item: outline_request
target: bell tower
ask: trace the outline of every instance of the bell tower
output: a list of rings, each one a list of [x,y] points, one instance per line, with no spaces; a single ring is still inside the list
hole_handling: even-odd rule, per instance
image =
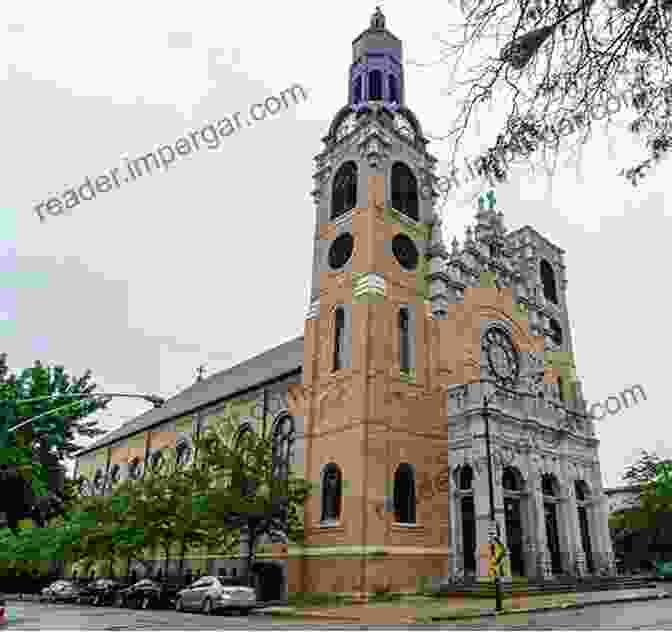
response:
[[[305,592],[368,593],[397,580],[415,587],[419,575],[427,577],[446,574],[447,502],[440,493],[418,498],[423,482],[436,479],[446,441],[435,399],[429,395],[432,319],[446,316],[447,302],[442,262],[448,257],[441,239],[440,221],[434,210],[435,158],[428,153],[420,123],[405,103],[401,41],[387,30],[384,14],[377,8],[368,27],[352,42],[353,58],[349,72],[348,103],[337,112],[323,141],[324,149],[316,158],[313,197],[317,208],[310,304],[305,326],[303,384],[289,395],[305,420],[305,475],[316,485],[305,509],[306,538],[302,573]]]

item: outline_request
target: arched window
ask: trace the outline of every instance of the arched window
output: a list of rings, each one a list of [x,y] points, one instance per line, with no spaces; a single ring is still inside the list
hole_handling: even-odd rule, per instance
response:
[[[395,75],[391,74],[388,77],[389,101],[394,103],[398,103],[399,101],[397,86],[397,79]]]
[[[408,308],[401,308],[399,311],[399,322],[400,348],[400,371],[408,373],[410,370],[410,339],[409,316]]]
[[[357,196],[357,165],[352,161],[348,161],[339,168],[334,178],[332,190],[332,200],[331,219],[333,220],[346,213],[356,206]]]
[[[362,101],[362,79],[361,75],[356,78],[354,85],[353,96],[353,101],[355,105]]]
[[[183,439],[176,446],[176,459],[177,465],[186,465],[190,462],[192,454],[191,446],[187,440]]]
[[[588,486],[585,481],[581,480],[575,480],[575,491],[576,497],[578,501],[585,501],[589,499],[590,493]]]
[[[557,480],[553,474],[542,474],[542,495],[554,497],[558,495],[558,487]]]
[[[340,518],[341,510],[342,484],[342,477],[340,468],[334,463],[330,463],[325,466],[322,479],[322,496],[321,521],[336,521]]]
[[[558,346],[562,346],[562,328],[556,319],[551,318],[549,322],[549,327],[551,331],[550,336],[553,343]]]
[[[502,484],[504,489],[510,491],[520,491],[520,483],[517,475],[514,469],[510,467],[505,467],[503,472],[502,479]]]
[[[542,259],[540,263],[540,274],[545,298],[555,304],[558,303],[557,293],[554,273],[552,267],[549,262],[544,259]]]
[[[136,480],[140,477],[141,471],[141,463],[139,458],[135,457],[131,462],[129,468],[129,476],[132,480]]]
[[[342,369],[344,365],[343,358],[344,354],[345,314],[343,307],[338,307],[335,311],[334,338],[334,347],[333,372]]]
[[[292,455],[292,450],[295,439],[295,429],[293,417],[285,415],[276,423],[273,433],[273,438],[274,478],[277,480],[287,480],[289,475],[289,471]]]
[[[111,469],[111,479],[112,483],[116,483],[119,482],[121,475],[121,468],[119,464],[114,464]]]
[[[160,467],[162,463],[162,454],[161,450],[157,450],[152,454],[151,461],[151,466],[153,470],[158,470]]]
[[[104,475],[102,469],[98,468],[96,472],[93,481],[93,486],[96,491],[100,491],[103,487],[104,481]]]
[[[395,521],[399,523],[414,524],[416,521],[416,510],[415,483],[413,469],[408,463],[403,463],[396,469],[394,480],[394,507]]]
[[[398,162],[392,166],[392,205],[394,209],[417,221],[419,217],[418,210],[418,187],[416,178],[408,166],[402,163]]]
[[[471,465],[463,465],[459,470],[459,490],[467,490],[471,489],[473,481],[473,471]]]
[[[382,100],[382,74],[380,70],[372,70],[369,74],[369,92],[368,99],[374,101],[378,100]]]

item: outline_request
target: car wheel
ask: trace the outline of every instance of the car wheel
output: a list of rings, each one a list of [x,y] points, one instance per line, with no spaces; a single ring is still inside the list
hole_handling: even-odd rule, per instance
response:
[[[125,606],[125,600],[122,594],[118,595],[117,595],[114,602],[116,606],[121,608]]]
[[[183,612],[184,610],[183,603],[181,598],[178,598],[175,603],[175,610],[178,612]]]
[[[213,611],[212,605],[212,601],[210,598],[206,598],[203,605],[203,609],[202,610],[204,615],[211,615]]]
[[[145,596],[142,600],[141,605],[141,609],[145,610],[149,609],[150,603],[150,598],[149,596]]]
[[[240,615],[243,616],[248,616],[250,612],[251,609],[249,608],[240,608],[239,611]]]
[[[93,599],[92,601],[92,605],[95,606],[100,606],[101,604],[101,600],[100,596],[96,595]]]

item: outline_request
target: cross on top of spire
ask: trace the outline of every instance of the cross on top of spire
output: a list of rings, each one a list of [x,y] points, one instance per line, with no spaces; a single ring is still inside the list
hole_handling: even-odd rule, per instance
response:
[[[487,198],[489,210],[494,210],[496,199],[495,195],[494,190],[489,190],[487,193],[479,195],[478,202],[479,206],[479,210],[484,210],[485,201]]]
[[[370,24],[372,29],[385,29],[385,17],[377,5],[376,10],[372,15]]]

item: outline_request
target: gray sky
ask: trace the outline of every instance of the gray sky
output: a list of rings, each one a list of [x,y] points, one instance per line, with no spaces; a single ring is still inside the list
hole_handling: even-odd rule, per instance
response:
[[[4,277],[0,314],[5,352],[14,371],[30,366],[38,358],[79,375],[89,367],[102,390],[173,394],[192,383],[197,365],[206,363],[209,375],[303,333],[310,279],[315,211],[311,196],[314,160],[332,117],[345,102],[352,41],[367,25],[375,5],[346,0],[335,3],[237,3],[234,11],[224,2],[116,2],[113,10],[81,2],[25,2],[4,6],[0,24],[1,93],[4,119],[3,192],[0,220],[0,263]],[[663,327],[669,304],[663,261],[672,227],[664,206],[670,162],[660,166],[634,190],[616,173],[645,152],[617,127],[607,134],[597,130],[578,165],[560,166],[552,182],[524,167],[515,169],[509,184],[497,186],[498,205],[510,230],[528,224],[566,250],[568,297],[579,374],[587,400],[594,403],[637,383],[644,387],[648,400],[598,423],[604,483],[615,486],[623,469],[642,448],[669,455],[663,444],[672,445],[661,390],[670,343]],[[275,96],[296,83],[304,87],[309,97],[225,139],[219,148],[179,158],[168,171],[147,175],[41,223],[32,206],[123,164],[122,157],[143,155],[207,124]],[[450,85],[448,68],[438,61],[452,14],[447,1],[418,4],[389,0],[381,4],[389,29],[403,40],[406,63],[406,100],[429,135],[447,133],[455,107],[444,91]],[[474,182],[449,197],[444,209],[445,239],[462,238],[475,210],[467,200],[484,186]],[[100,420],[109,430],[146,409],[135,401],[115,401]],[[440,161],[437,175],[445,175],[446,143],[432,142],[428,148]],[[481,146],[471,137],[463,155],[475,156]],[[495,112],[482,122],[484,131],[495,121]]]

